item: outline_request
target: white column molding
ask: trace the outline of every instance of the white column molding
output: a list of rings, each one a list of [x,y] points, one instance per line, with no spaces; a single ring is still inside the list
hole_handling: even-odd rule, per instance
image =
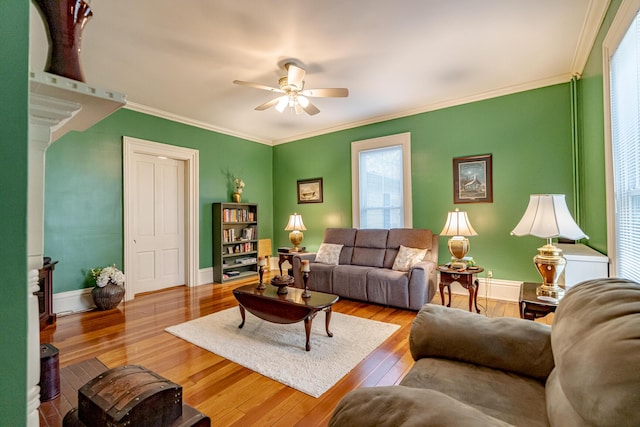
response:
[[[48,146],[70,130],[85,130],[125,104],[125,95],[94,88],[83,83],[42,72],[30,74],[30,123],[29,130],[27,248],[27,298],[28,302],[27,355],[27,425],[35,427],[39,426],[40,389],[38,385],[40,376],[40,346],[38,301],[33,292],[38,290],[39,270],[43,263],[44,229],[44,181],[45,153]]]

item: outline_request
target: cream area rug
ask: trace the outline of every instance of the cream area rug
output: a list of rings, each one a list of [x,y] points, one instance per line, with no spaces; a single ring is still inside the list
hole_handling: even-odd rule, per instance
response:
[[[238,306],[187,322],[166,328],[167,332],[270,378],[314,397],[319,397],[336,383],[377,347],[398,329],[399,325],[386,323],[333,312],[329,328],[334,337],[327,336],[325,328],[325,313],[318,313],[312,323],[310,339],[311,351],[305,351],[305,331],[303,322],[292,324],[273,324],[258,318],[247,311],[245,326],[240,330],[241,317]]]

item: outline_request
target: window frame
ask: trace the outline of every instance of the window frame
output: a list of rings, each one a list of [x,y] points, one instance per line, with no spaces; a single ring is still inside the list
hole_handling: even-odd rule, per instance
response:
[[[614,180],[613,149],[613,135],[611,111],[611,59],[630,26],[640,10],[640,0],[623,0],[616,14],[604,39],[602,46],[603,76],[604,118],[605,160],[606,200],[607,235],[607,253],[610,260],[610,277],[617,277],[618,262],[616,238],[617,237]]]
[[[403,188],[403,216],[404,228],[413,228],[412,216],[411,153],[411,132],[398,134],[358,141],[352,141],[351,146],[352,180],[352,226],[355,228],[360,228],[360,182],[359,178],[360,174],[359,155],[361,151],[365,151],[396,146],[402,146]]]

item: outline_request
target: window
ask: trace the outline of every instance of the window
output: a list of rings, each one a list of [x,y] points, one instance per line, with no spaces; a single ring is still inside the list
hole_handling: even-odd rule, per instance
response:
[[[357,228],[377,228],[382,229],[412,227],[411,181],[410,160],[410,132],[386,137],[352,142],[352,179],[353,211],[353,226]]]
[[[612,275],[640,282],[640,272],[637,267],[640,256],[640,73],[640,17],[637,3],[634,8],[624,7],[637,2],[629,1],[621,6],[603,46],[605,62],[605,76],[609,75],[609,80],[605,85],[609,100],[608,110],[607,155],[607,203],[609,236],[608,247],[612,262]]]

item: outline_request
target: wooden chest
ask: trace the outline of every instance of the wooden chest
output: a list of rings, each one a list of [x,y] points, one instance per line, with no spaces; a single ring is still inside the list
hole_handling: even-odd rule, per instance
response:
[[[167,426],[182,416],[182,387],[141,366],[130,365],[116,368],[107,371],[85,384],[78,392],[78,417],[87,427],[105,427],[134,426],[138,427]]]
[[[210,427],[211,423],[210,418],[189,405],[184,404],[182,408],[182,415],[172,423],[153,427]],[[77,408],[72,408],[66,415],[63,420],[63,427],[86,427],[88,425],[79,420]]]

